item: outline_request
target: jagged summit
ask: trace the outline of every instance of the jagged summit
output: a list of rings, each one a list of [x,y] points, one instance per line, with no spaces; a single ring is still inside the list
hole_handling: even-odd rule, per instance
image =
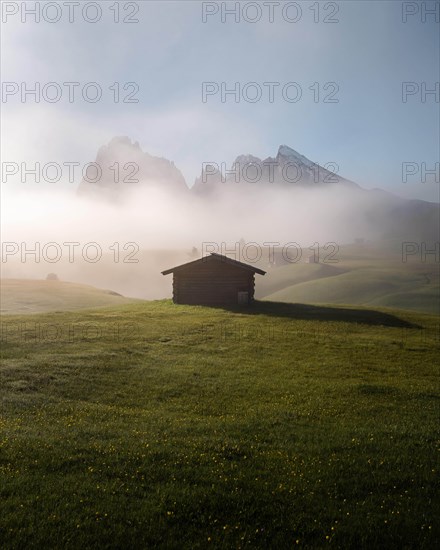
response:
[[[359,187],[354,183],[340,176],[336,173],[310,160],[287,145],[280,145],[276,157],[268,157],[263,160],[250,154],[239,155],[232,164],[227,173],[223,175],[217,170],[210,178],[203,172],[196,180],[192,190],[198,193],[211,192],[214,187],[218,187],[219,182],[225,183],[227,188],[239,184],[244,187],[248,184],[263,186],[273,185],[286,187],[319,186],[337,184],[354,187]]]
[[[107,198],[116,202],[125,203],[126,192],[137,200],[150,200],[148,189],[152,191],[151,200],[156,201],[160,212],[172,219],[173,209],[167,210],[167,198],[181,200],[182,209],[201,201],[208,211],[221,213],[226,221],[231,214],[230,207],[234,205],[246,212],[251,204],[259,210],[271,205],[271,199],[280,196],[295,203],[300,210],[311,204],[311,198],[319,204],[325,199],[325,205],[331,204],[331,208],[318,208],[318,222],[322,216],[335,216],[351,230],[365,234],[369,232],[395,239],[425,242],[432,239],[432,235],[438,235],[439,219],[438,205],[421,201],[404,199],[381,190],[367,190],[337,174],[337,163],[328,163],[325,167],[313,162],[287,145],[280,146],[275,157],[269,157],[263,160],[251,154],[238,155],[228,170],[220,161],[203,164],[202,173],[190,190],[182,174],[172,161],[143,152],[139,144],[126,136],[120,136],[112,139],[97,152],[96,163],[102,168],[102,174],[97,181],[82,180],[79,192],[94,195],[99,201]],[[277,219],[278,213],[266,211],[267,216]],[[141,188],[148,193],[136,195]]]
[[[96,181],[85,178],[81,183],[78,190],[80,194],[89,193],[106,194],[113,198],[128,190],[155,185],[166,191],[184,193],[202,193],[239,186],[244,190],[250,186],[262,188],[267,187],[317,187],[326,185],[341,184],[354,187],[358,186],[326,168],[314,162],[287,145],[280,145],[276,157],[268,157],[263,160],[251,154],[242,154],[236,157],[229,170],[219,164],[206,165],[190,190],[181,172],[172,161],[143,152],[138,141],[133,142],[128,136],[116,136],[99,149],[95,162],[101,167],[102,173]]]
[[[104,193],[112,198],[117,197],[129,190],[141,187],[147,187],[153,185],[175,192],[187,192],[188,188],[181,172],[172,161],[165,158],[152,156],[147,152],[143,152],[138,142],[132,142],[128,136],[118,136],[111,139],[108,144],[101,147],[98,151],[95,163],[103,170],[99,178],[83,179],[78,190],[79,194],[96,193]]]
[[[308,158],[286,145],[281,145],[278,150],[277,157],[278,158],[282,157],[290,159],[298,162],[310,167],[318,165],[308,159]]]

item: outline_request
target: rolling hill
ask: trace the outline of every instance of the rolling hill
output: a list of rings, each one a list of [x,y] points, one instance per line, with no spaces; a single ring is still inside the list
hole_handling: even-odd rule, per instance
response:
[[[135,302],[135,299],[126,298],[113,291],[100,289],[87,285],[60,281],[21,279],[2,279],[0,284],[1,298],[1,314],[17,314],[38,313],[52,311],[65,311],[79,309],[121,305]]]
[[[340,249],[337,263],[328,264],[324,263],[314,264],[295,263],[277,267],[269,271],[264,280],[260,279],[256,287],[256,295],[259,299],[292,303],[327,304],[351,304],[388,307],[420,311],[436,314],[440,314],[439,264],[432,260],[424,262],[410,260],[404,264],[400,255],[386,247],[368,246],[362,247],[350,245]]]

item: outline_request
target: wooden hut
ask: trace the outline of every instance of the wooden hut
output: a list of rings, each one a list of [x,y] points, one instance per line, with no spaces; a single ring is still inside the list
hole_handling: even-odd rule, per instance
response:
[[[265,275],[265,271],[216,253],[211,253],[210,255],[188,263],[163,271],[163,275],[173,274],[173,302],[180,304],[203,305],[244,305],[252,302],[254,298],[255,274]]]

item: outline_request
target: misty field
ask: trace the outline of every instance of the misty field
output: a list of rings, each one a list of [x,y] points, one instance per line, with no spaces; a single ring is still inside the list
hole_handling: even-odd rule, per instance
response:
[[[347,304],[373,308],[382,307],[415,311],[431,314],[438,314],[440,301],[440,273],[437,258],[431,255],[422,260],[420,252],[403,260],[401,242],[383,241],[372,243],[341,245],[335,255],[335,261],[328,262],[329,252],[320,247],[319,263],[306,263],[307,256],[312,255],[311,249],[302,248],[300,261],[282,261],[281,248],[278,249],[278,265],[268,266],[270,255],[269,248],[261,247],[261,260],[252,264],[268,272],[265,277],[257,276],[255,292],[257,299],[277,302],[343,305]],[[58,262],[55,269],[60,281],[48,281],[44,280],[52,268],[46,262],[22,264],[19,254],[2,265],[1,314],[40,313],[57,310],[71,310],[87,307],[110,306],[126,304],[137,299],[150,300],[171,298],[172,284],[170,278],[162,276],[161,271],[195,259],[190,248],[176,249],[139,250],[139,264],[115,263],[112,253],[105,255],[99,263],[89,263],[83,260],[73,265],[66,260]],[[232,254],[232,258],[249,264],[249,260],[243,253],[243,246],[240,253]],[[221,252],[220,244],[216,251]]]
[[[174,305],[168,300],[81,311],[2,317],[1,503],[1,548],[289,548],[297,545],[306,548],[434,548],[438,542],[438,429],[440,392],[438,375],[439,317],[394,310],[259,303],[246,311]]]

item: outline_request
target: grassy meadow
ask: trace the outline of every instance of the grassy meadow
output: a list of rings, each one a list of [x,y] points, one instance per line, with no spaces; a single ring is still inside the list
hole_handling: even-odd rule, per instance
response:
[[[317,304],[321,303],[362,305],[368,307],[386,307],[440,314],[440,267],[433,255],[426,257],[423,262],[420,256],[411,256],[402,261],[402,243],[387,242],[361,245],[342,245],[331,261],[326,258],[326,253],[321,249],[319,264],[291,263],[277,267],[258,280],[257,297],[265,300],[289,303],[306,303]],[[302,255],[306,256],[307,250]]]
[[[2,410],[0,448],[1,495],[0,540],[1,548],[327,548],[433,548],[439,543],[438,456],[440,390],[438,374],[439,318],[433,315],[387,309],[304,305],[258,302],[248,310],[179,306],[166,300],[116,305],[86,310],[46,312],[29,315],[2,315]]]
[[[137,301],[133,299],[127,298],[111,290],[103,290],[89,285],[53,280],[13,279],[2,279],[0,286],[1,314],[31,314],[49,311],[65,311],[81,309],[126,304]]]

